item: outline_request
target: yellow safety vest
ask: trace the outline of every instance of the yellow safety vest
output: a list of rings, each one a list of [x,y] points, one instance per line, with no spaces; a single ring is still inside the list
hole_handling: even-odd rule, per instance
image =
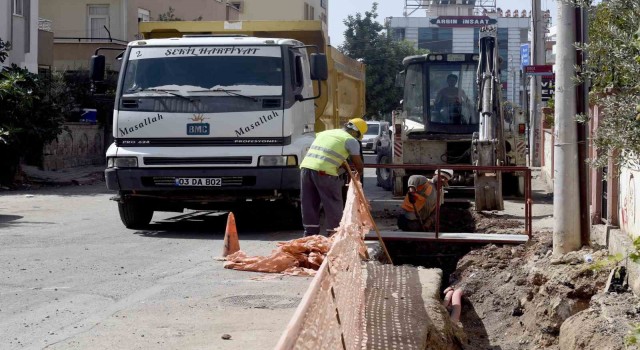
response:
[[[345,161],[348,158],[349,154],[345,147],[347,140],[354,137],[342,129],[334,129],[318,133],[307,154],[299,167],[315,170],[321,172],[325,172],[327,175],[338,176],[338,169]]]

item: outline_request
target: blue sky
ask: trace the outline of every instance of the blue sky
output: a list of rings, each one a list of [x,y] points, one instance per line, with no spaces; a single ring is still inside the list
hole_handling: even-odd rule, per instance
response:
[[[329,6],[329,34],[332,46],[338,47],[343,41],[343,35],[345,28],[343,21],[349,15],[353,15],[358,12],[363,13],[371,9],[373,0],[332,0]],[[377,0],[378,4],[378,20],[382,23],[386,17],[398,17],[402,16],[405,0]],[[520,10],[525,9],[529,12],[531,8],[531,1],[525,0],[496,0],[497,6],[504,10],[509,9],[513,10],[516,9]],[[555,0],[541,0],[542,10],[551,9],[552,24],[556,17],[557,10],[556,8],[557,4]],[[417,11],[412,16],[424,16],[424,11]],[[415,1],[411,1],[408,3],[415,3]]]

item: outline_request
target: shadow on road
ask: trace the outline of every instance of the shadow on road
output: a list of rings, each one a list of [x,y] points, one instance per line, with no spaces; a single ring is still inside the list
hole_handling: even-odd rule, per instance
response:
[[[0,214],[0,228],[8,227],[14,225],[13,221],[19,220],[23,218],[23,216],[15,215],[4,215]]]
[[[135,234],[148,237],[164,238],[223,240],[226,228],[228,213],[223,211],[197,211],[184,214],[180,214],[153,222],[144,230],[135,231]],[[266,211],[254,212],[234,212],[238,234],[241,241],[245,239],[253,240],[274,241],[288,240],[302,237],[302,228],[293,229],[291,223],[284,220],[278,220],[274,217],[274,213]]]

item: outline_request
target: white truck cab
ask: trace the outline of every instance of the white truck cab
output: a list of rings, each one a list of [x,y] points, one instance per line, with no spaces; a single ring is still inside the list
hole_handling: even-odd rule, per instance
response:
[[[327,76],[326,58],[320,54],[307,55],[305,45],[297,40],[226,35],[140,40],[129,43],[125,52],[116,93],[113,122],[113,142],[106,154],[108,167],[105,172],[107,188],[118,192],[117,200],[122,221],[127,228],[139,228],[149,224],[154,211],[181,211],[185,209],[230,209],[247,201],[281,201],[292,204],[299,199],[299,164],[313,140],[315,118],[313,80],[325,80]],[[104,74],[104,59],[97,55],[92,58],[92,76]]]

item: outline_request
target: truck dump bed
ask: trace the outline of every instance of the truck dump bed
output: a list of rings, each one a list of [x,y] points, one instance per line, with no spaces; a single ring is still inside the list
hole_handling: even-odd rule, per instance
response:
[[[139,30],[145,39],[179,37],[183,35],[230,34],[239,34],[258,37],[295,39],[307,45],[316,45],[321,53],[326,53],[329,70],[329,79],[322,82],[322,96],[315,101],[316,109],[316,131],[321,131],[338,127],[351,118],[364,116],[365,112],[365,68],[364,64],[345,56],[336,49],[329,46],[324,25],[321,21],[237,21],[233,22],[221,21],[165,21],[161,22],[141,22]],[[313,86],[317,95],[317,85]]]

